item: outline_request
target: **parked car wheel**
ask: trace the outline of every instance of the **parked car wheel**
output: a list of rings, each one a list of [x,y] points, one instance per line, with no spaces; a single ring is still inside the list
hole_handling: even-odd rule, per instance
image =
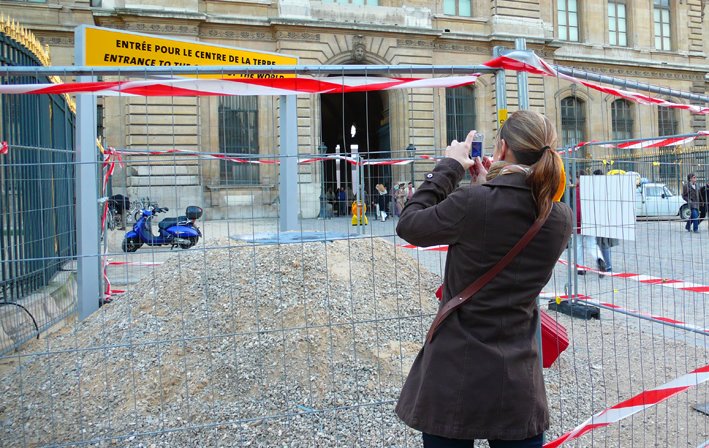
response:
[[[681,206],[679,211],[679,215],[682,220],[686,220],[690,219],[691,215],[691,211],[690,207],[686,204],[682,206]]]

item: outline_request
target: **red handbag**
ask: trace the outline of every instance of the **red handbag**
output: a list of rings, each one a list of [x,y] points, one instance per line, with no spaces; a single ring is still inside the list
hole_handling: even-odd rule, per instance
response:
[[[540,310],[541,321],[542,357],[542,363],[544,368],[549,368],[569,345],[569,341],[566,328],[542,310]]]

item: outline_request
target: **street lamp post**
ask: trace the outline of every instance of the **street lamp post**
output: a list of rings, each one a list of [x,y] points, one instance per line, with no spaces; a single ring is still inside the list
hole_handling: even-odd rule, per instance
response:
[[[323,219],[329,218],[327,211],[327,200],[325,188],[325,160],[321,160],[321,171],[320,175],[321,185],[321,189],[319,198],[320,200],[320,209],[319,213],[318,218]],[[318,147],[318,151],[320,155],[324,156],[327,152],[327,146],[322,142]]]
[[[409,154],[412,159],[410,166],[411,166],[411,177],[410,181],[411,181],[413,185],[414,181],[414,172],[415,168],[414,163],[414,159],[416,148],[411,142],[406,148],[406,150]]]

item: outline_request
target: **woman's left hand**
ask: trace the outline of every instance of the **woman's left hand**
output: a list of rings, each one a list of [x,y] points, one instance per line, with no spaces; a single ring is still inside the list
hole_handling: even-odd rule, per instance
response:
[[[471,175],[471,185],[481,185],[485,183],[487,176],[491,164],[491,160],[486,156],[483,161],[479,157],[475,157],[473,166],[472,166],[469,171]]]

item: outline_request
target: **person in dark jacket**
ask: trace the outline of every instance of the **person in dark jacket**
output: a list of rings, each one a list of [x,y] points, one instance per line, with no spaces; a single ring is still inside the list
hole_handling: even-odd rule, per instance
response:
[[[707,215],[707,212],[709,208],[709,179],[704,186],[700,187],[698,195],[700,204],[699,209],[700,215],[699,213],[698,226],[702,222]]]
[[[376,200],[376,206],[378,210],[378,214],[377,218],[381,219],[382,222],[386,221],[389,213],[389,209],[390,197],[386,188],[383,184],[377,184],[375,187],[378,193]]]
[[[338,207],[338,216],[347,216],[347,196],[346,189],[343,187],[339,188],[337,193]]]
[[[690,208],[691,214],[685,225],[685,230],[690,231],[690,227],[693,227],[693,232],[698,233],[699,218],[699,208],[700,204],[699,197],[699,191],[696,185],[697,176],[693,173],[687,174],[687,182],[683,187],[682,197],[687,203]]]
[[[440,161],[408,202],[397,225],[397,234],[409,243],[421,246],[448,244],[441,307],[502,259],[530,228],[538,217],[547,217],[543,227],[513,261],[467,302],[445,319],[430,342],[425,343],[411,367],[396,407],[396,413],[407,425],[422,432],[425,448],[472,446],[474,439],[488,439],[491,447],[542,447],[543,431],[549,427],[549,415],[536,335],[539,319],[536,298],[551,276],[554,267],[566,246],[573,228],[572,212],[568,206],[552,200],[560,198],[566,183],[561,159],[555,151],[556,131],[551,122],[540,113],[519,110],[511,115],[499,131],[492,164],[468,157],[475,131],[470,132],[464,142],[453,141],[446,151],[446,157]],[[472,173],[471,185],[455,189],[467,169]]]

